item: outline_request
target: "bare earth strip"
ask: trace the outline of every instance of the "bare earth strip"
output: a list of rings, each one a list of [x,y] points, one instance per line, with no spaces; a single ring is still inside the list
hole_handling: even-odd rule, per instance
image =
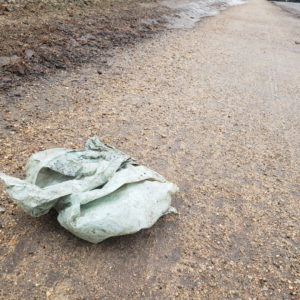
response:
[[[117,51],[116,56],[108,62],[111,67],[99,75],[95,66],[89,66],[71,74],[62,72],[56,77],[23,86],[19,91],[22,101],[13,102],[3,98],[1,110],[6,113],[2,121],[0,170],[18,176],[23,174],[22,168],[28,156],[35,151],[56,146],[81,147],[85,139],[97,134],[106,142],[140,159],[140,162],[156,170],[180,186],[181,190],[173,202],[181,214],[164,216],[153,228],[134,235],[110,239],[98,245],[91,245],[74,237],[59,226],[55,219],[55,213],[36,219],[27,216],[9,202],[3,192],[1,198],[6,211],[1,214],[1,299],[45,299],[47,294],[50,299],[208,299],[300,299],[300,238],[299,233],[300,199],[300,44],[300,20],[264,0],[252,0],[245,5],[229,9],[217,16],[200,22],[195,29],[168,32],[125,51]]]

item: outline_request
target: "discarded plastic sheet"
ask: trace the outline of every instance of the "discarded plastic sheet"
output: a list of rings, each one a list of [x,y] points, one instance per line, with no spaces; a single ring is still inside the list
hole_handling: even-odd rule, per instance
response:
[[[0,178],[5,182],[9,196],[27,213],[35,217],[45,214],[53,207],[58,211],[58,223],[78,237],[93,243],[98,243],[109,237],[134,233],[142,229],[151,227],[162,215],[176,211],[171,205],[171,197],[178,189],[176,185],[167,181],[159,174],[143,166],[139,166],[127,155],[101,142],[96,136],[86,141],[85,150],[73,150],[60,148],[41,151],[31,156],[26,167],[26,179],[22,180],[0,173]]]

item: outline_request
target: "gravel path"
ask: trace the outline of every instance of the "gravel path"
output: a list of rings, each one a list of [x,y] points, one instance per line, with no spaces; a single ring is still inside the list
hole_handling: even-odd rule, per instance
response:
[[[96,134],[106,142],[138,158],[141,163],[161,173],[169,180],[178,184],[181,190],[173,202],[181,214],[164,216],[153,228],[134,235],[110,239],[98,245],[91,245],[74,237],[57,224],[54,212],[37,219],[30,218],[9,202],[4,194],[0,195],[5,212],[1,213],[1,299],[142,299],[300,299],[300,238],[299,234],[300,162],[300,44],[300,21],[271,3],[261,0],[252,0],[245,5],[229,9],[217,17],[204,19],[195,29],[167,32],[127,50],[120,49],[108,63],[110,68],[99,73],[96,66],[88,66],[73,73],[60,73],[57,77],[26,85],[14,92],[18,101],[9,98],[1,100],[1,110],[5,110],[7,116],[1,121],[0,170],[18,176],[23,174],[23,165],[31,152],[55,146],[81,147],[85,139]]]

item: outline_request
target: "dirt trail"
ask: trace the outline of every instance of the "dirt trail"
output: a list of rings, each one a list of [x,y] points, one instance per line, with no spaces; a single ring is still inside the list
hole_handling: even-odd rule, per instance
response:
[[[92,245],[79,240],[60,227],[55,219],[55,213],[36,219],[30,218],[8,202],[3,192],[0,196],[6,211],[1,214],[1,299],[45,299],[92,299],[252,299],[300,299],[300,238],[299,234],[300,162],[300,45],[294,42],[300,40],[300,21],[289,14],[263,0],[253,0],[245,5],[229,9],[217,17],[205,19],[195,29],[169,32],[124,51],[119,51],[108,63],[110,67],[100,75],[95,66],[88,66],[70,74],[63,71],[56,76],[37,83],[27,84],[14,92],[21,95],[15,103],[9,98],[0,100],[7,116],[2,120],[0,170],[19,176],[23,174],[22,166],[31,152],[55,146],[81,147],[85,139],[96,134],[106,142],[138,158],[140,162],[156,170],[180,186],[181,190],[173,202],[181,214],[164,216],[153,228],[134,235],[110,239],[98,245]]]

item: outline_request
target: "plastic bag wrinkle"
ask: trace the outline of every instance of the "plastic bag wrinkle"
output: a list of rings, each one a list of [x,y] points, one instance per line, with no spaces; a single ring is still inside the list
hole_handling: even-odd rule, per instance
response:
[[[51,208],[55,208],[58,213],[58,220],[61,225],[78,237],[96,244],[109,237],[133,233],[145,228],[149,228],[163,215],[176,210],[171,205],[171,197],[178,189],[175,185],[167,181],[159,174],[143,166],[138,166],[134,159],[123,153],[101,142],[96,136],[86,142],[84,150],[73,150],[60,148],[50,149],[33,154],[29,159],[26,168],[26,179],[22,180],[0,173],[0,178],[5,182],[9,196],[27,213],[35,217],[48,213]]]

